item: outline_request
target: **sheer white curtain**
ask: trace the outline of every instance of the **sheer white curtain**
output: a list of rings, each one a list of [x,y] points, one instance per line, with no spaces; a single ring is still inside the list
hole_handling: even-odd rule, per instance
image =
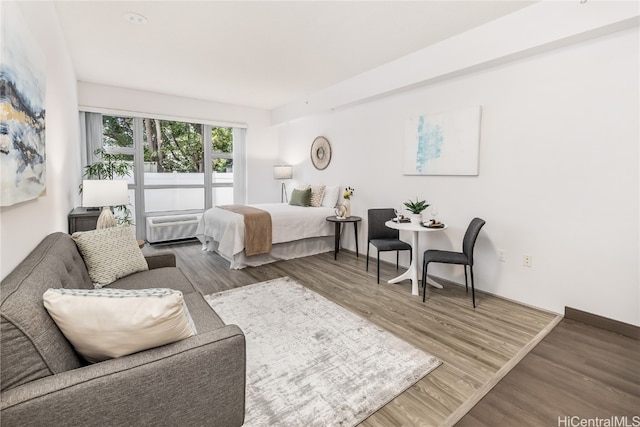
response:
[[[246,177],[247,173],[246,168],[246,128],[241,128],[233,127],[233,160],[234,166],[233,168],[234,174],[233,178],[234,182],[233,186],[234,192],[234,204],[247,204],[246,185],[247,180]]]
[[[103,134],[102,115],[101,113],[80,112],[80,122],[81,130],[80,134],[82,142],[81,147],[82,153],[83,171],[86,166],[100,160],[94,153],[98,149],[102,147]]]

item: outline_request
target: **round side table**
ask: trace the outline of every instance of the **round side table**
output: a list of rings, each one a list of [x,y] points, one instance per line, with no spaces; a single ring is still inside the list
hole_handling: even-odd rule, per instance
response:
[[[335,236],[334,257],[337,261],[337,255],[339,251],[340,247],[341,228],[343,223],[353,223],[354,227],[354,232],[356,248],[356,256],[359,257],[358,244],[358,239],[357,224],[363,219],[358,216],[352,216],[344,218],[339,218],[334,215],[326,218],[326,220],[335,224]]]

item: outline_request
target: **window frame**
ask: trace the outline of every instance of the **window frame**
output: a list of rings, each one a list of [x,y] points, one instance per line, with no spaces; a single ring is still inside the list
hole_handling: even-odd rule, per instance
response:
[[[232,123],[226,123],[188,118],[146,114],[125,111],[94,108],[80,108],[81,123],[85,122],[83,113],[98,113],[104,116],[133,118],[133,147],[114,147],[102,146],[106,153],[133,155],[134,162],[133,183],[127,187],[134,190],[135,198],[135,212],[136,234],[138,238],[146,238],[146,218],[155,216],[166,215],[201,213],[213,206],[213,189],[218,188],[233,188],[233,197],[234,203],[244,203],[246,192],[244,176],[246,172],[246,124]],[[204,172],[203,184],[196,184],[180,185],[176,184],[146,185],[144,179],[144,119],[154,119],[166,121],[175,121],[202,124],[202,132]],[[185,189],[196,188],[204,190],[204,209],[194,209],[146,212],[145,203],[145,189]],[[213,162],[214,158],[228,158],[233,160],[233,183],[214,183],[212,178],[213,172]],[[233,145],[232,153],[217,152],[212,149],[212,129],[216,127],[231,128]],[[83,140],[86,141],[86,130],[82,129]],[[86,143],[83,149],[87,150]]]

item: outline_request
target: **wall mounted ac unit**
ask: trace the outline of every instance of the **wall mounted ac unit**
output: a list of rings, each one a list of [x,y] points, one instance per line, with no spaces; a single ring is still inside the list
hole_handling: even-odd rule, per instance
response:
[[[202,214],[185,214],[178,215],[151,217],[147,217],[146,222],[146,238],[149,243],[154,243],[191,238],[195,237],[198,224]]]

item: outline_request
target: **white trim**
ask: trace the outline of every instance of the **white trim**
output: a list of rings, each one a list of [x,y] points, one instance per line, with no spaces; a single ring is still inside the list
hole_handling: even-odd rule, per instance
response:
[[[105,115],[113,115],[121,117],[134,117],[157,119],[173,121],[188,122],[209,125],[217,127],[234,127],[247,129],[248,127],[247,123],[233,122],[224,122],[207,120],[195,118],[174,116],[158,114],[153,114],[142,112],[128,110],[112,109],[79,105],[78,109],[81,112],[86,112],[99,113]]]

